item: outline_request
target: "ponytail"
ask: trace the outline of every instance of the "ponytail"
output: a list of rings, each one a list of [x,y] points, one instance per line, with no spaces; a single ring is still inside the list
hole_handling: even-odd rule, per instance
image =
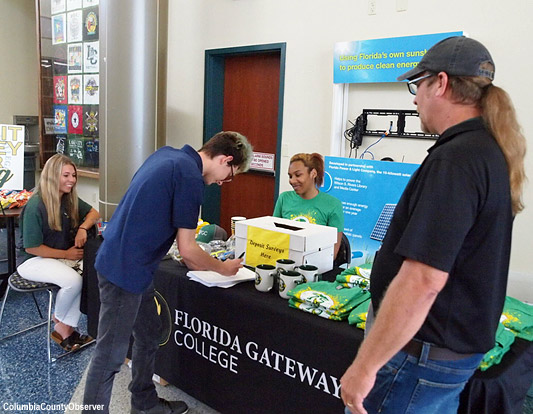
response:
[[[512,206],[514,216],[522,211],[524,207],[522,200],[523,187],[526,180],[524,161],[526,150],[526,139],[516,118],[515,110],[509,95],[502,89],[492,84],[489,78],[483,77],[466,77],[454,76],[449,78],[453,96],[456,102],[472,105],[478,105],[482,113],[483,118],[489,130],[497,142],[505,158],[509,174]]]
[[[503,89],[490,84],[481,100],[481,106],[484,119],[489,129],[499,145],[505,157],[507,164],[509,173],[513,214],[515,215],[522,211],[524,207],[522,200],[523,186],[526,180],[524,164],[524,159],[526,151],[526,141],[516,117],[515,109],[508,94]]]

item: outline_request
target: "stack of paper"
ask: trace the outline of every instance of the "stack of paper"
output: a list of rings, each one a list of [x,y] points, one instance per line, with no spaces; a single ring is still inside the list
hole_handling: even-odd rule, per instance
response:
[[[190,271],[186,274],[190,279],[200,283],[208,287],[218,287],[227,288],[244,281],[250,281],[255,279],[255,273],[247,268],[242,268],[233,276],[225,276],[213,271]]]

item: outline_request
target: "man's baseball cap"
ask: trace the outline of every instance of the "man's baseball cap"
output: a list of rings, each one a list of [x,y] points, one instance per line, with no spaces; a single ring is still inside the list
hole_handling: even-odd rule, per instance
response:
[[[482,64],[488,62],[495,66],[492,58],[488,50],[479,42],[473,39],[463,36],[456,36],[447,38],[437,43],[428,50],[416,67],[410,70],[397,78],[398,82],[406,79],[410,80],[414,79],[424,72],[430,72],[435,73],[444,72],[452,76],[481,76],[494,80],[494,71],[482,69]]]

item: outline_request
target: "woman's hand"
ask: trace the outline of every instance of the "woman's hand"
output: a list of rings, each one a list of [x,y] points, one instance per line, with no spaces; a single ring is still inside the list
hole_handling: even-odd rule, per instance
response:
[[[65,251],[65,259],[72,260],[79,260],[83,258],[83,249],[74,246]]]
[[[84,246],[87,241],[87,230],[81,227],[79,227],[77,233],[75,237],[75,247],[80,248]]]

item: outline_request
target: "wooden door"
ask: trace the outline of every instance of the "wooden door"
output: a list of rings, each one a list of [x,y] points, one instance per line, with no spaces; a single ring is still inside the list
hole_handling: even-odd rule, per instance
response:
[[[268,52],[238,56],[230,56],[225,58],[224,78],[223,130],[240,132],[247,137],[256,152],[268,153],[277,155],[278,117],[280,78],[280,52]],[[230,235],[230,220],[232,216],[244,216],[248,218],[271,215],[274,207],[275,191],[275,175],[251,170],[247,173],[238,175],[231,183],[224,184],[221,189],[220,208],[220,224]]]

